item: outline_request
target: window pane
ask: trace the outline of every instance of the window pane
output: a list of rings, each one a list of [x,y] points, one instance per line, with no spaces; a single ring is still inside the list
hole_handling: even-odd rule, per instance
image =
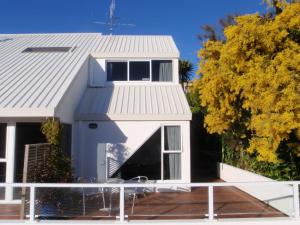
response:
[[[130,80],[138,80],[149,81],[150,79],[150,62],[142,62],[138,61],[140,62],[130,62],[130,68],[129,66],[130,72]]]
[[[6,156],[5,157],[6,152],[5,154],[6,150],[5,152],[6,146],[6,124],[1,123],[0,126],[0,158],[5,158]]]
[[[177,180],[181,179],[181,154],[179,153],[165,153],[164,156],[164,176],[164,180]]]
[[[181,141],[180,126],[165,126],[164,129],[164,150],[181,150]]]
[[[127,81],[127,62],[108,62],[107,65],[107,80],[110,81]]]
[[[0,183],[4,183],[5,182],[6,172],[6,163],[2,163],[4,162],[0,163]]]
[[[152,81],[159,81],[164,82],[162,81],[168,82],[172,81],[172,61],[170,60],[153,60],[152,63]]]

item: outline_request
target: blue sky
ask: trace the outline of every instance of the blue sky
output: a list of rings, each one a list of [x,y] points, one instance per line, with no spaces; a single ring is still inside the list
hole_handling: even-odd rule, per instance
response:
[[[201,42],[195,37],[201,32],[200,26],[206,24],[216,25],[219,19],[229,14],[236,13],[244,14],[247,13],[266,12],[266,5],[262,5],[262,0],[116,0],[116,15],[121,18],[120,22],[125,23],[135,23],[136,27],[119,27],[113,32],[116,34],[164,34],[173,36],[178,46],[181,53],[181,57],[190,60],[195,64],[197,63],[197,58],[196,54],[201,46]],[[97,25],[92,21],[106,21],[108,16],[108,11],[110,0],[1,0],[0,9],[0,33],[36,33],[59,32],[97,32],[108,33],[107,27],[102,25]]]

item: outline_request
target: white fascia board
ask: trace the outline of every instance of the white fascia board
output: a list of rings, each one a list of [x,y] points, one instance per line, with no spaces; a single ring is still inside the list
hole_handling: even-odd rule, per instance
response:
[[[91,54],[91,56],[95,58],[132,58],[179,58],[180,56],[179,52],[173,52],[157,53],[145,52],[137,53],[115,52],[107,53],[96,52]]]
[[[41,117],[53,117],[55,116],[55,112],[54,108],[3,108],[1,109],[0,110],[0,118],[4,117],[7,118],[20,118]]]
[[[155,115],[143,114],[133,114],[129,115],[117,114],[89,114],[81,113],[83,114],[78,114],[75,118],[75,120],[82,121],[188,121],[192,120],[192,114],[175,114],[177,115],[171,114],[159,114]]]

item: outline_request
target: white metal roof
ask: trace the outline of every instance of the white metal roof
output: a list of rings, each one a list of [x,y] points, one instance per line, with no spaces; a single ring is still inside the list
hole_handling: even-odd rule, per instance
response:
[[[179,52],[171,36],[106,36],[94,33],[72,33],[70,34],[0,34],[0,117],[36,117],[55,116],[55,111],[57,107],[78,73],[83,64],[87,59],[90,54],[107,58],[112,57],[137,57],[141,56],[146,57],[179,57]],[[22,51],[30,47],[73,47],[69,52],[55,52],[35,53],[29,52],[23,53]]]
[[[93,54],[93,57],[100,58],[120,58],[124,57],[143,58],[179,58],[179,52],[171,36],[150,36],[114,35],[109,35],[107,36],[102,36],[100,48],[97,52]]]
[[[77,109],[75,117],[76,120],[191,120],[191,112],[181,86],[177,84],[173,84],[167,85],[163,84],[159,85],[155,84],[156,85],[118,85],[100,88],[88,88],[85,93],[83,98]]]
[[[100,34],[11,34],[7,35],[0,35],[0,117],[4,117],[53,116],[56,107],[90,53],[98,49],[101,36]],[[72,47],[74,51],[53,53],[22,53],[27,47]]]

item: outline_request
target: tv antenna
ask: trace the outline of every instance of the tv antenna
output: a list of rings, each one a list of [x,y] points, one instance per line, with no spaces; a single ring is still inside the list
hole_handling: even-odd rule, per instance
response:
[[[136,24],[128,23],[119,23],[120,17],[115,16],[116,5],[116,1],[115,0],[111,0],[111,2],[109,8],[109,17],[107,22],[95,21],[93,22],[96,24],[107,25],[109,30],[109,33],[112,34],[115,27],[120,26],[129,26],[134,27],[135,25]]]

